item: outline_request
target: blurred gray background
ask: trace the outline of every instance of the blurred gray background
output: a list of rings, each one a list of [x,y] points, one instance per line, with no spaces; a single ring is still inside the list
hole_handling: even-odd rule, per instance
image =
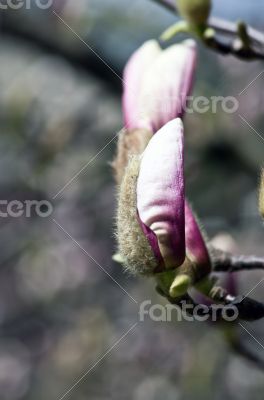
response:
[[[116,134],[122,127],[121,94],[122,82],[89,48],[94,49],[119,76],[129,55],[148,38],[156,38],[176,18],[149,0],[54,0],[52,8],[41,10],[32,0],[29,8],[0,10],[1,37],[0,48],[0,198],[6,200],[49,199],[55,208],[51,218],[0,218],[0,400],[61,400],[65,398],[77,400],[148,400],[263,399],[263,372],[230,350],[223,327],[203,323],[155,322],[148,320],[135,326],[123,339],[118,341],[138,320],[138,305],[147,298],[156,303],[166,304],[155,292],[153,281],[128,277],[111,259],[116,247],[114,236],[114,217],[116,206],[116,193],[110,165],[115,153]],[[194,94],[198,96],[237,96],[240,106],[236,115],[206,113],[186,115],[186,167],[187,193],[208,234],[219,245],[240,253],[264,256],[263,243],[264,232],[257,208],[257,192],[260,168],[263,163],[264,142],[237,114],[241,115],[264,137],[263,103],[264,99],[264,75],[260,75],[242,94],[238,95],[264,68],[261,62],[242,62],[232,57],[222,57],[200,46]],[[214,0],[213,14],[232,20],[244,19],[258,29],[264,30],[264,3],[260,0]],[[241,293],[248,293],[264,275],[257,272],[236,274],[237,290]],[[236,332],[247,346],[264,358],[264,350],[239,326]],[[260,342],[264,343],[263,321],[244,325]],[[251,295],[263,301],[263,285],[259,285]],[[54,14],[54,10],[69,25],[71,30]],[[83,379],[66,396],[67,391],[81,378]],[[72,31],[76,32],[87,44],[83,43]]]

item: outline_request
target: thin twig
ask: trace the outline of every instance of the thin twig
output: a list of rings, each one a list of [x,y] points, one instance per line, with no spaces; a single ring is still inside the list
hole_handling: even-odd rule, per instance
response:
[[[175,299],[171,297],[167,294],[162,291],[159,287],[156,287],[156,291],[162,296],[166,298],[171,304],[177,305],[183,308],[186,304],[192,306],[185,311],[190,315],[202,316],[212,316],[215,318],[213,322],[226,322],[223,318],[223,309],[225,309],[227,313],[231,306],[236,308],[238,312],[238,320],[251,321],[255,321],[264,318],[264,304],[248,297],[241,296],[233,297],[228,294],[226,296],[221,303],[223,308],[219,307],[219,302],[215,304],[211,300],[206,308],[202,307],[188,294],[185,295],[180,298]]]
[[[264,258],[253,256],[242,256],[244,255],[236,256],[230,254],[214,248],[210,247],[211,252],[213,260],[213,270],[216,272],[236,272],[248,270],[264,270]]]
[[[216,51],[224,55],[231,54],[241,59],[246,60],[254,60],[259,59],[264,60],[264,33],[261,32],[247,25],[247,31],[251,45],[249,48],[244,48],[241,42],[238,37],[237,32],[237,24],[229,21],[214,17],[210,17],[208,22],[208,26],[214,29],[216,33],[216,37],[207,42],[207,46]],[[177,9],[175,4],[175,0],[151,0],[161,5],[167,9],[172,12],[177,13]],[[227,44],[226,41],[220,40],[219,36],[224,36],[228,36],[229,40]]]

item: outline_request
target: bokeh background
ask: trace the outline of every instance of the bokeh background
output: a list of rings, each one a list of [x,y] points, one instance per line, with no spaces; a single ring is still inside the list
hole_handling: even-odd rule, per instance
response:
[[[28,8],[0,10],[0,200],[49,199],[55,208],[50,219],[36,216],[0,219],[0,400],[61,400],[65,398],[77,400],[123,400],[262,399],[264,387],[262,371],[230,350],[223,328],[203,323],[154,322],[147,319],[128,331],[138,320],[138,309],[141,302],[149,298],[154,303],[166,304],[155,292],[153,281],[128,277],[112,259],[116,247],[114,235],[114,217],[116,206],[116,191],[110,165],[115,153],[116,134],[122,127],[121,97],[122,83],[119,77],[129,55],[146,39],[156,37],[176,18],[149,0],[53,0],[52,8],[41,10],[32,0]],[[263,244],[264,230],[256,208],[260,167],[263,162],[264,142],[239,117],[239,113],[264,137],[264,75],[260,75],[241,96],[237,95],[264,69],[261,62],[242,62],[232,57],[222,57],[200,46],[194,94],[205,96],[237,96],[240,105],[238,113],[231,116],[222,112],[186,115],[186,163],[188,195],[208,234],[218,246],[230,249],[236,253],[264,255]],[[264,4],[262,0],[214,0],[213,14],[231,20],[244,19],[255,27],[264,30]],[[263,273],[245,273],[235,275],[239,292],[247,293],[259,282]],[[236,333],[250,349],[264,358],[264,349],[239,326]],[[264,345],[263,321],[244,325]],[[252,297],[263,300],[263,282],[251,293]],[[91,48],[114,70],[116,75],[94,54]],[[83,379],[66,395],[67,391],[81,378]],[[57,13],[69,26],[65,25],[53,12]],[[72,30],[87,43],[82,42]]]

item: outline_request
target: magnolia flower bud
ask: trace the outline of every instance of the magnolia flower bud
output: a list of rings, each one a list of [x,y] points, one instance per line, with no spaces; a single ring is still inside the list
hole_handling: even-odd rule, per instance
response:
[[[123,110],[126,129],[135,129],[142,128],[155,133],[164,125],[171,120],[183,115],[188,96],[191,90],[196,63],[196,46],[194,41],[190,39],[178,44],[170,46],[165,50],[162,50],[157,41],[153,40],[148,41],[141,46],[130,58],[125,68],[124,77]]]
[[[153,232],[159,245],[160,252],[167,268],[174,268],[179,266],[184,262],[185,256],[185,235],[184,228],[185,224],[184,203],[183,149],[183,126],[180,119],[175,119],[164,126],[150,141],[142,157],[137,185],[137,205],[140,221]]]
[[[177,7],[181,16],[187,20],[191,25],[197,26],[206,24],[207,21],[210,14],[211,8],[211,0],[177,0]]]
[[[264,169],[262,169],[261,174],[261,178],[259,194],[259,210],[262,217],[264,218]]]
[[[124,73],[123,110],[126,128],[119,134],[117,153],[116,157],[112,164],[114,171],[117,183],[120,184],[130,156],[141,154],[144,150],[153,134],[164,125],[171,120],[182,115],[191,89],[196,62],[196,46],[194,40],[187,40],[180,44],[174,45],[169,47],[165,50],[161,49],[157,41],[151,40],[145,43],[132,55],[127,64]]]
[[[133,157],[130,161],[125,173],[120,189],[117,224],[119,251],[127,269],[134,273],[150,275],[177,269],[179,277],[173,277],[171,291],[174,295],[186,291],[190,285],[210,272],[210,260],[204,240],[195,218],[185,199],[184,190],[183,157],[183,126],[180,119],[176,119],[168,123],[153,136],[141,157]]]

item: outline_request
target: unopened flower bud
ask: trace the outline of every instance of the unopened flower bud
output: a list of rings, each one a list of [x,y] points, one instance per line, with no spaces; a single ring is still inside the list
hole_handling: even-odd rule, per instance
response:
[[[207,24],[206,23],[210,14],[211,6],[211,0],[177,0],[177,7],[181,16],[187,20],[191,25],[196,26]]]
[[[170,120],[183,116],[187,99],[191,91],[196,64],[196,45],[193,40],[189,39],[179,44],[173,45],[164,50],[160,46],[156,40],[150,40],[144,43],[130,58],[124,70],[124,77],[123,110],[126,129],[135,129],[142,128],[155,133]]]
[[[146,275],[154,275],[176,270],[178,275],[186,275],[192,279],[190,280],[185,277],[177,278],[171,289],[174,294],[187,290],[191,283],[201,279],[211,271],[211,265],[209,255],[200,229],[192,212],[185,199],[184,189],[183,154],[183,125],[179,118],[168,123],[152,137],[141,157],[132,157],[125,172],[120,188],[117,222],[117,230],[120,254],[128,270],[134,273]]]

